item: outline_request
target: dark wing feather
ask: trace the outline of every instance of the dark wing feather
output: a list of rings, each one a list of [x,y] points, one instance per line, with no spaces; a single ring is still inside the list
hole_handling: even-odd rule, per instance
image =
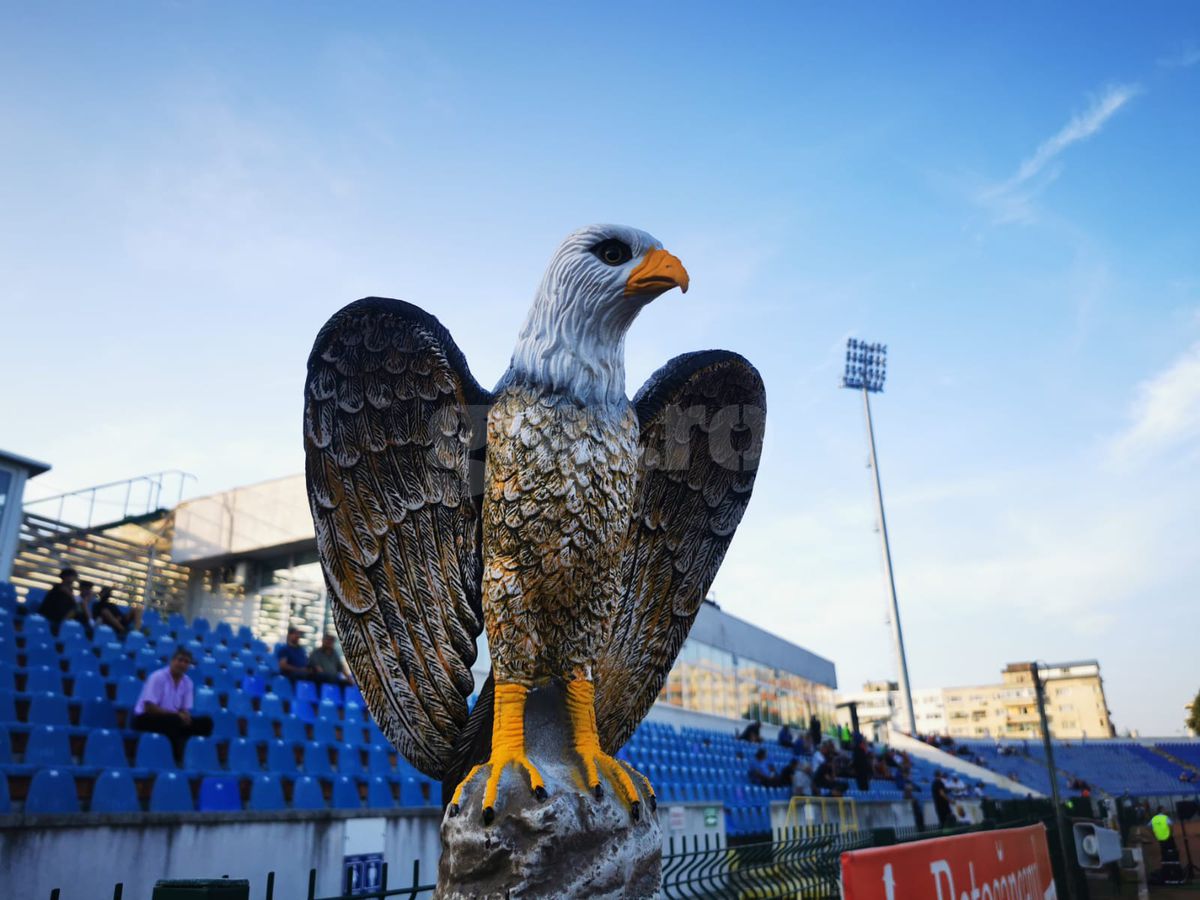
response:
[[[623,745],[656,699],[718,569],[749,500],[761,452],[766,407],[764,386],[758,372],[742,356],[724,351],[706,351],[677,357],[653,375],[634,400],[641,428],[642,472],[622,573],[624,587],[613,619],[613,628],[597,666],[597,719],[602,748],[611,754]]]
[[[467,718],[477,637],[482,628],[479,495],[470,486],[474,468],[480,465],[489,395],[476,383],[452,338],[434,317],[403,301],[367,297],[340,310],[320,331],[310,356],[305,391],[304,439],[308,488],[318,548],[345,657],[380,728],[414,767],[440,779]]]

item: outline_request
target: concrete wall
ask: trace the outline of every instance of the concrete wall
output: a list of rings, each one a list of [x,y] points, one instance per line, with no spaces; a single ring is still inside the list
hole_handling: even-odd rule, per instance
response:
[[[252,897],[264,897],[268,872],[275,871],[275,897],[288,899],[307,897],[309,868],[318,869],[317,896],[341,894],[343,857],[350,853],[382,852],[389,867],[389,882],[408,884],[414,860],[420,860],[422,883],[433,883],[440,850],[438,810],[405,810],[388,816],[338,812],[247,814],[96,816],[83,826],[78,817],[0,817],[0,897],[40,900],[61,887],[61,900],[96,900],[111,897],[113,884],[123,883],[125,900],[149,900],[154,883],[161,878],[229,877],[250,879]]]

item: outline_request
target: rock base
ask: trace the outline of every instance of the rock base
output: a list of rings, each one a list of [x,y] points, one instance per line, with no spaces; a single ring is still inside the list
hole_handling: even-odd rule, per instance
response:
[[[662,839],[656,812],[652,810],[640,779],[634,778],[641,795],[641,816],[637,822],[606,780],[601,799],[584,789],[580,759],[573,753],[563,687],[556,683],[530,692],[525,711],[526,752],[545,780],[548,798],[540,802],[531,793],[525,773],[514,767],[507,768],[501,779],[494,823],[484,826],[481,805],[485,779],[482,771],[464,791],[459,815],[444,818],[441,830],[442,848],[436,900],[566,898],[654,898],[660,894]]]

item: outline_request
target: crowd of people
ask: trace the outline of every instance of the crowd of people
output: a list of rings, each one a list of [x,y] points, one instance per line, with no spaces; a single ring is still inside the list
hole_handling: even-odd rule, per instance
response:
[[[131,630],[136,630],[140,627],[141,609],[130,609],[119,605],[113,601],[113,587],[101,586],[97,595],[94,582],[79,580],[77,571],[68,567],[59,573],[59,583],[47,590],[38,612],[49,622],[52,633],[57,635],[65,621],[72,620],[81,624],[89,640],[93,637],[96,625],[103,624],[113,629],[117,636],[122,638]],[[78,584],[78,595],[74,592]]]

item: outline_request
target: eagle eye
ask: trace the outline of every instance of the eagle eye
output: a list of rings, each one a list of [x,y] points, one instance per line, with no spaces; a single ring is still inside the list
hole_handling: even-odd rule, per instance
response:
[[[611,238],[603,241],[591,248],[591,252],[604,263],[611,266],[618,266],[631,260],[633,255],[632,250],[628,244],[616,238]]]

